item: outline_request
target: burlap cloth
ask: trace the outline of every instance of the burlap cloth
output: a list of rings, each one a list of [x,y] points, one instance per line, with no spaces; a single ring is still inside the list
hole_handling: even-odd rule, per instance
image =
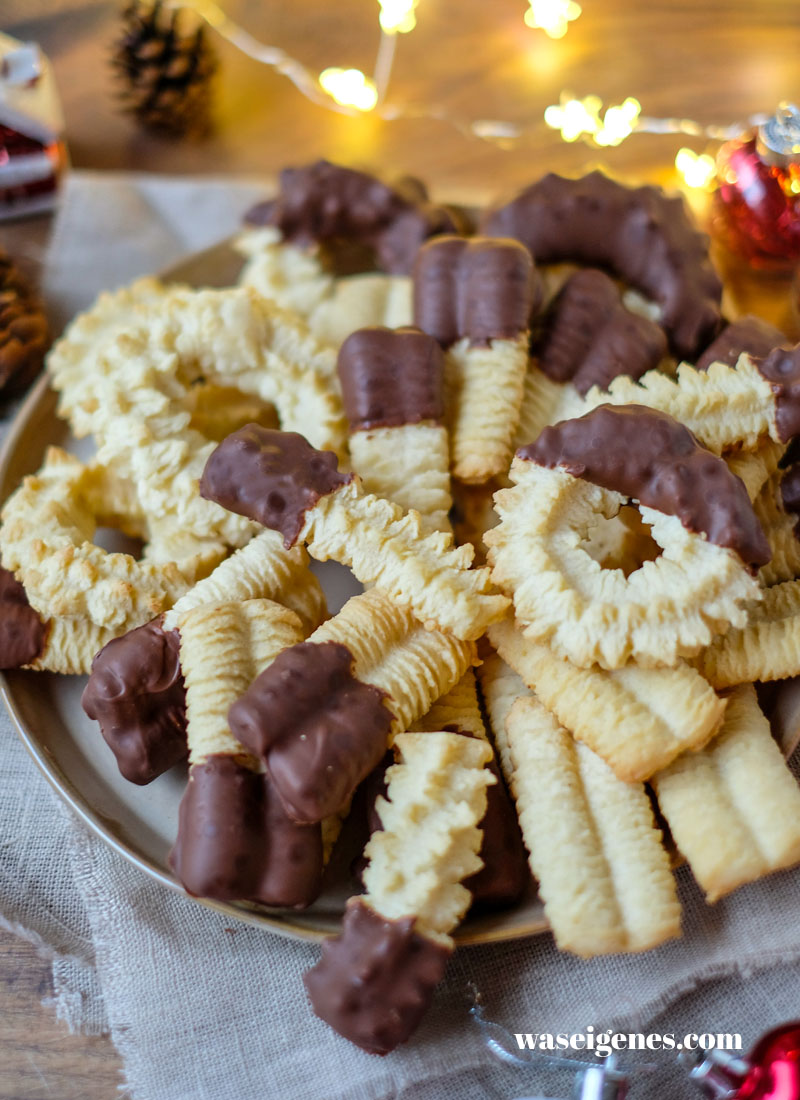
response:
[[[572,1074],[519,1070],[498,1065],[485,1050],[465,1008],[464,989],[473,981],[483,993],[488,1016],[515,1031],[571,1031],[593,1026],[668,1032],[739,1032],[747,1048],[766,1028],[800,1015],[800,871],[777,875],[708,908],[686,872],[679,872],[684,909],[684,939],[639,957],[613,957],[585,962],[557,953],[550,937],[458,951],[429,1014],[411,1044],[384,1059],[370,1057],[343,1041],[310,1013],[300,976],[317,958],[319,949],[231,921],[150,881],[72,819],[31,762],[4,713],[0,717],[0,920],[53,960],[55,1010],[71,1029],[109,1033],[125,1061],[126,1083],[134,1100],[374,1100],[396,1096],[438,1100],[571,1094]],[[154,270],[233,231],[241,212],[261,191],[258,184],[73,174],[68,187],[46,262],[45,287],[53,308],[66,315],[89,302],[97,291]],[[697,1095],[672,1057],[664,1054],[656,1073],[633,1077],[631,1096],[663,1100]]]

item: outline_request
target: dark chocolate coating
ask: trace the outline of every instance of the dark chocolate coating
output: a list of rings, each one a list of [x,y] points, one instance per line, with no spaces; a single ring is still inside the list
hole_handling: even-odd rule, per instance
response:
[[[249,211],[245,219],[249,224],[277,226],[284,240],[305,246],[315,243],[332,246],[335,254],[340,243],[364,245],[364,259],[361,270],[376,266],[389,273],[405,274],[410,271],[416,252],[423,241],[434,234],[458,232],[457,222],[447,209],[433,205],[420,181],[407,179],[392,187],[365,173],[321,160],[300,168],[287,168],[281,173],[279,195],[273,200],[258,204]]]
[[[530,255],[517,241],[447,236],[428,241],[420,250],[414,266],[414,323],[446,347],[465,337],[474,345],[484,345],[495,339],[512,339],[529,328],[531,313],[541,297],[541,289]]]
[[[190,768],[188,784],[180,805],[178,835],[168,860],[189,894],[220,900],[246,900],[270,906],[302,908],[312,903],[321,891],[323,864],[321,826],[296,824],[286,814],[268,775],[252,772],[230,755],[214,754]]]
[[[497,782],[487,788],[487,810],[481,822],[482,840],[479,854],[484,863],[483,867],[465,880],[463,884],[473,894],[473,907],[481,910],[508,907],[519,901],[531,878],[527,857],[516,812],[501,775],[496,761],[492,760],[488,766]]]
[[[321,959],[303,978],[315,1014],[341,1035],[370,1053],[385,1055],[407,1040],[416,1029],[429,1006],[436,986],[443,977],[451,951],[414,930],[416,917],[386,920],[358,898],[348,902],[341,934],[323,945]]]
[[[312,823],[340,810],[386,750],[392,719],[381,691],[353,677],[353,657],[346,646],[332,642],[318,643],[304,642],[284,650],[229,710],[229,726],[235,737],[253,753],[263,758],[288,814],[297,822]]]
[[[110,641],[94,658],[88,682],[82,696],[82,706],[88,717],[99,722],[102,735],[114,754],[121,774],[131,782],[141,785],[147,784],[187,756],[185,690],[180,665],[178,631],[163,631],[163,616]]]
[[[305,513],[324,496],[352,480],[353,474],[340,474],[334,452],[315,450],[301,434],[268,429],[251,422],[225,438],[210,455],[200,481],[200,495],[282,534],[287,549],[295,543],[303,526]]]
[[[775,397],[775,419],[779,437],[782,442],[788,442],[800,433],[800,344],[788,349],[780,347],[775,348],[762,360],[755,360],[758,370],[770,384]]]
[[[30,605],[23,586],[8,569],[0,567],[0,669],[14,669],[31,663],[44,651],[49,628]]]
[[[636,379],[649,370],[656,367],[667,352],[667,341],[662,329],[653,322],[626,309],[621,300],[620,292],[612,279],[598,269],[583,269],[567,280],[548,312],[541,336],[531,348],[541,370],[558,383],[570,381],[583,396],[594,384],[605,390],[615,377],[624,374]]]
[[[798,536],[798,526],[800,526],[800,463],[795,463],[787,469],[781,480],[780,486],[781,500],[785,511],[795,516],[799,522],[795,524],[794,533]]]
[[[785,336],[780,330],[758,317],[751,315],[746,315],[725,327],[722,331],[697,360],[696,366],[698,370],[705,370],[714,362],[723,362],[730,366],[735,366],[741,354],[745,352],[754,357],[766,357],[771,350],[785,343]]]
[[[517,451],[518,457],[548,467],[560,467],[581,478],[634,499],[661,512],[677,516],[689,531],[705,534],[712,543],[734,550],[748,568],[755,569],[770,561],[770,549],[741,480],[731,473],[724,460],[702,447],[686,427],[664,413],[636,405],[610,406],[605,404],[580,417],[544,429],[535,442]]]
[[[486,213],[480,231],[489,236],[512,237],[527,245],[537,263],[572,261],[607,268],[661,305],[664,325],[676,355],[691,361],[715,337],[720,325],[721,282],[709,260],[707,237],[692,227],[681,198],[670,198],[653,186],[629,188],[596,171],[575,181],[549,173],[504,206]]]
[[[346,338],[339,351],[337,367],[342,388],[343,401],[351,432],[370,428],[418,423],[425,420],[442,421],[444,415],[443,352],[434,338],[413,327],[406,327],[395,330],[377,326],[359,329]]]

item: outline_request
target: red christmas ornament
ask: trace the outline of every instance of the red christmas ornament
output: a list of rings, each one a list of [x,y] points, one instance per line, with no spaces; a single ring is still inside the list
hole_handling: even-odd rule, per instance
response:
[[[710,1100],[800,1100],[800,1021],[785,1024],[763,1036],[756,1044],[746,1059],[737,1058],[718,1050],[705,1053],[698,1052],[694,1057],[690,1077],[699,1088],[701,1093]],[[686,1063],[689,1059],[682,1055],[680,1059]]]
[[[716,227],[730,248],[756,267],[779,269],[790,268],[800,261],[800,111],[795,105],[783,104],[772,118],[752,132],[723,145],[717,157]]]

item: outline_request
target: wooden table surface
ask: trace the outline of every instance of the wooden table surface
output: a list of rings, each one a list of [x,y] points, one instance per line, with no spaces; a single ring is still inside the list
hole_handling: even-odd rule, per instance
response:
[[[371,115],[351,119],[324,110],[303,99],[287,80],[221,43],[215,133],[199,144],[174,143],[145,136],[115,110],[107,58],[118,23],[118,5],[77,0],[4,0],[0,7],[1,30],[39,42],[52,59],[64,105],[71,158],[75,167],[158,172],[271,175],[287,164],[299,164],[321,156],[395,175],[410,173],[423,177],[436,195],[483,198],[517,189],[547,170],[574,172],[602,164],[623,178],[665,178],[681,143],[702,150],[704,141],[638,135],[609,151],[567,144],[541,122],[544,110],[566,88],[580,96],[595,92],[609,105],[635,95],[648,115],[690,117],[705,123],[728,124],[774,108],[781,99],[798,97],[797,58],[800,51],[800,6],[793,0],[582,0],[584,12],[562,40],[554,41],[524,25],[525,0],[419,0],[417,31],[399,40],[390,101],[441,106],[466,118],[497,118],[535,127],[533,132],[511,149],[497,149],[433,120],[384,122]],[[41,1001],[52,993],[49,968],[24,941],[0,931],[0,1100],[108,1100],[119,1096],[120,1062],[109,1039],[70,1036]],[[256,0],[223,0],[224,9],[262,40],[282,47],[316,72],[330,65],[371,70],[378,40],[375,0],[265,4]],[[741,277],[741,298],[754,300],[778,319],[787,319],[785,285]],[[0,242],[36,258],[48,227],[42,220],[0,228]]]

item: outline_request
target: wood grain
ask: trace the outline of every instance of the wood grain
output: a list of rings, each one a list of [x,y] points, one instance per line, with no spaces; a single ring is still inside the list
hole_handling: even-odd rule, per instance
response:
[[[543,110],[567,87],[580,96],[595,92],[610,104],[635,94],[646,114],[686,116],[708,123],[729,123],[775,107],[782,98],[797,93],[796,68],[800,42],[800,6],[792,0],[582,0],[584,12],[563,40],[555,42],[523,25],[524,0],[421,0],[415,34],[400,39],[390,98],[393,102],[439,104],[466,118],[498,118],[535,126],[535,132],[510,150],[488,145],[433,120],[384,122],[372,116],[350,119],[323,110],[304,100],[284,78],[220,43],[221,70],[217,91],[217,127],[211,139],[197,144],[168,143],[144,135],[116,110],[107,58],[118,24],[118,4],[62,0],[62,12],[2,27],[13,35],[39,41],[53,62],[64,105],[71,156],[75,167],[159,172],[273,175],[284,166],[322,156],[394,175],[413,173],[425,178],[436,195],[478,201],[516,189],[548,170],[574,173],[601,165],[623,178],[669,180],[675,151],[683,143],[702,150],[705,141],[639,135],[608,151],[566,144],[542,123]],[[118,1095],[120,1062],[109,1040],[71,1036],[40,1001],[51,993],[49,970],[28,944],[0,932],[0,1100],[110,1100]],[[279,45],[317,71],[331,64],[371,69],[377,42],[375,0],[265,4],[259,0],[225,0],[225,9],[265,42]],[[738,309],[752,308],[795,330],[785,279],[764,280],[722,256]],[[0,228],[0,240],[35,267],[41,261],[47,219]],[[13,10],[55,10],[59,0],[40,6],[20,1]]]

